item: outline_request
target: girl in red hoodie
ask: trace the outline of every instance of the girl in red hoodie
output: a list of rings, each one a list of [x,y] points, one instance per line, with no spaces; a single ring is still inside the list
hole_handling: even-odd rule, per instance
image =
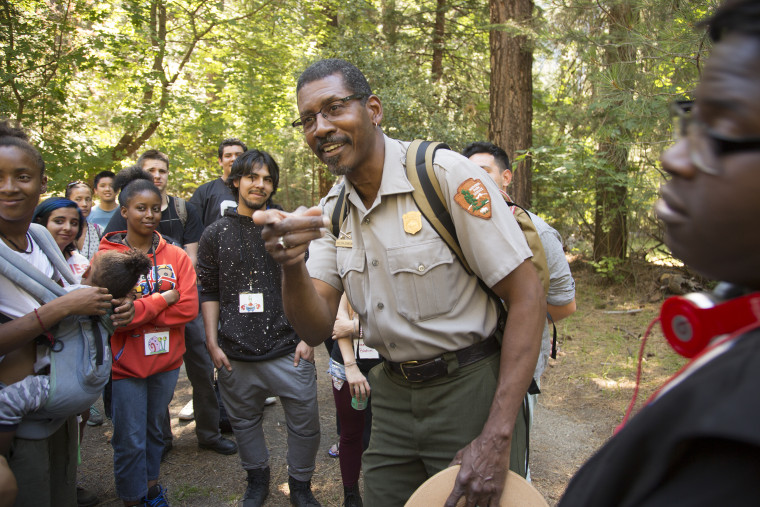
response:
[[[114,451],[114,468],[116,491],[126,506],[137,505],[168,506],[164,489],[158,482],[160,464],[163,447],[162,424],[174,391],[185,348],[184,339],[185,324],[196,318],[198,307],[195,272],[188,256],[181,248],[168,244],[156,230],[161,216],[161,196],[148,173],[134,167],[118,173],[114,184],[122,188],[119,198],[120,210],[127,223],[127,231],[113,232],[102,239],[99,251],[137,249],[147,254],[152,262],[150,272],[136,285],[135,316],[130,326],[119,328],[111,338],[113,361],[112,414],[114,433],[111,441]]]

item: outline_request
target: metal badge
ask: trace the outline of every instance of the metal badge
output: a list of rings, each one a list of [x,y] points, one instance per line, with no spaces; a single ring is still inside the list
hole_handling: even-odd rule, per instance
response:
[[[422,216],[420,211],[411,211],[406,213],[402,216],[404,229],[407,233],[411,234],[415,234],[421,230],[422,226]]]

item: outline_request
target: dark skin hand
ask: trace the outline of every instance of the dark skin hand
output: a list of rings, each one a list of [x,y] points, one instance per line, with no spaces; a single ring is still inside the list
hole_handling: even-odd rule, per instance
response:
[[[255,224],[265,226],[262,234],[267,252],[281,265],[285,267],[297,264],[303,261],[305,253],[308,249],[310,241],[320,238],[324,235],[321,229],[329,227],[329,220],[321,215],[321,208],[317,207],[308,208],[300,207],[292,213],[277,210],[257,211],[253,214],[253,220]],[[281,236],[289,247],[284,248],[277,242]]]
[[[135,313],[134,304],[134,294],[130,294],[120,299],[112,299],[111,303],[114,308],[114,312],[111,316],[111,319],[115,327],[125,326],[131,323]]]

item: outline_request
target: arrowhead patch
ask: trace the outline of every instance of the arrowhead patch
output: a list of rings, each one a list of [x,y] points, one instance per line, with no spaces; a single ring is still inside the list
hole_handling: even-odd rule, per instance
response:
[[[490,196],[485,186],[480,180],[469,178],[460,185],[454,198],[456,203],[471,215],[485,219],[491,219],[491,201]]]

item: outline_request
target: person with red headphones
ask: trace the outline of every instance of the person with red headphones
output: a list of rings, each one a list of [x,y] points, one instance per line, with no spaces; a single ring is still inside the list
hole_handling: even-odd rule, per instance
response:
[[[660,318],[665,336],[678,352],[692,360],[653,395],[644,407],[580,469],[569,485],[558,506],[672,506],[759,505],[756,486],[760,471],[760,294],[760,238],[756,230],[760,212],[760,6],[758,0],[729,0],[706,22],[715,45],[692,102],[675,105],[681,138],[661,156],[662,165],[672,178],[662,189],[655,211],[666,227],[666,242],[673,253],[702,275],[722,281],[713,293],[666,300]]]

